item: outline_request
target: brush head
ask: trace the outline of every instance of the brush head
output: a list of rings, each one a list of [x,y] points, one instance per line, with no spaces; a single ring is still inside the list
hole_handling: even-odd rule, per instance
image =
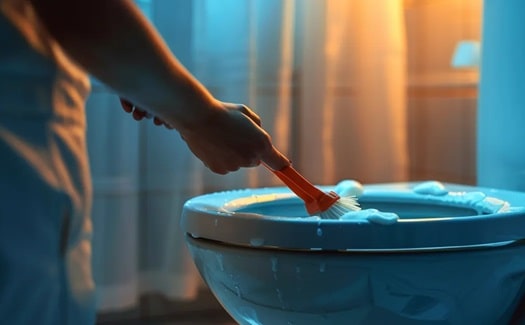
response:
[[[327,209],[323,211],[321,211],[320,216],[323,219],[338,219],[348,212],[361,210],[358,202],[355,196],[342,196],[333,204]]]

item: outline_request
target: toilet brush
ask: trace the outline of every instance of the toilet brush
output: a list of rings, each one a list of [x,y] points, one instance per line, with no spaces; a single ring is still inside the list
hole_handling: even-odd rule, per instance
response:
[[[304,201],[307,212],[311,215],[318,215],[323,219],[338,219],[348,212],[361,210],[355,197],[351,196],[347,196],[341,197],[333,191],[325,192],[317,188],[290,165],[279,170],[275,170],[263,163],[264,166],[272,172],[298,196]]]
[[[338,219],[347,212],[361,210],[355,197],[351,196],[340,197],[335,191],[325,192],[317,188],[291,166],[287,166],[279,170],[274,170],[264,163],[262,164],[279,178],[298,196],[305,202],[307,212],[311,215],[318,215],[323,219]],[[132,112],[135,108],[133,104],[120,97],[121,106],[128,112]],[[152,115],[144,111],[144,117],[152,119]]]

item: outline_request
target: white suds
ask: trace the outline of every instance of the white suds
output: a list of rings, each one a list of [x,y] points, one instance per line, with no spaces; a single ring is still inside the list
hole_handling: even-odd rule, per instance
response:
[[[435,181],[428,181],[417,185],[413,189],[414,193],[427,196],[425,201],[432,202],[438,202],[450,204],[461,205],[472,208],[480,214],[488,214],[506,212],[511,210],[509,202],[504,201],[496,198],[487,196],[485,193],[479,191],[465,192],[457,192],[447,191],[442,183]]]
[[[465,192],[456,192],[448,191],[442,183],[435,181],[427,181],[416,185],[412,188],[412,192],[421,200],[430,204],[434,203],[459,205],[471,208],[480,214],[487,214],[498,213],[517,210],[515,207],[511,207],[508,202],[492,197],[488,197],[485,193],[479,191]],[[378,224],[386,225],[395,223],[399,220],[399,216],[395,213],[389,212],[384,212],[374,209],[366,209],[358,211],[350,211],[342,215],[338,220],[357,221],[364,221],[364,220]],[[359,182],[351,180],[343,180],[336,185],[335,192],[341,196],[354,196],[358,198],[363,194],[363,187]]]
[[[359,221],[366,220],[374,223],[381,224],[385,225],[395,223],[399,218],[397,214],[388,212],[382,212],[378,210],[374,209],[366,209],[364,210],[348,211],[338,218],[341,220],[352,220]],[[362,184],[354,180],[343,180],[337,184],[334,190],[339,196],[344,197],[360,197],[363,193],[363,188]]]
[[[378,210],[374,209],[364,209],[364,210],[348,212],[341,217],[340,220],[367,220],[376,223],[386,225],[396,223],[399,218],[398,214],[387,212],[382,212]]]
[[[419,184],[413,188],[413,191],[418,194],[425,194],[438,196],[445,195],[448,193],[443,184],[439,182],[435,181],[427,181],[429,182],[424,182],[420,184]]]
[[[363,193],[363,188],[362,184],[354,180],[343,180],[337,184],[334,190],[339,196],[344,197],[358,197],[362,195]]]

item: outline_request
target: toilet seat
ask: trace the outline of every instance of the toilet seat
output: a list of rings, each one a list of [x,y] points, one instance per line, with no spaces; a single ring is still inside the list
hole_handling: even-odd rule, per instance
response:
[[[275,249],[298,250],[320,250],[386,252],[444,250],[488,247],[506,245],[525,238],[525,193],[451,184],[444,184],[447,194],[436,195],[415,193],[413,189],[422,183],[391,183],[364,186],[364,193],[359,199],[362,205],[378,206],[399,211],[401,219],[390,225],[375,224],[364,220],[334,220],[308,218],[302,202],[285,187],[238,190],[203,195],[190,200],[185,204],[182,219],[182,229],[194,238],[201,238],[236,245]],[[473,202],[454,200],[454,197],[470,193],[482,193],[490,202],[505,204],[505,210],[496,205],[492,208],[486,205],[482,208]],[[321,187],[326,191],[334,187]]]

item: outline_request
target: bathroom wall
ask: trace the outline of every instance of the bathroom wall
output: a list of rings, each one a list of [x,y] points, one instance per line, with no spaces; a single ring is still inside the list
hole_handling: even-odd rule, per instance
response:
[[[522,144],[522,140],[525,136],[523,124],[525,120],[525,97],[523,96],[525,87],[525,65],[523,61],[525,54],[525,40],[522,35],[525,28],[525,4],[522,0],[504,1],[492,1],[486,0],[483,21],[484,40],[482,45],[483,59],[481,66],[483,76],[480,86],[481,97],[478,112],[478,185],[520,191],[525,191],[525,148]]]
[[[408,76],[408,114],[410,169],[409,174],[410,180],[435,179],[444,181],[471,184],[476,183],[476,111],[478,91],[478,69],[454,69],[450,63],[457,42],[461,40],[480,40],[482,0],[405,0],[405,14],[407,34]]]

